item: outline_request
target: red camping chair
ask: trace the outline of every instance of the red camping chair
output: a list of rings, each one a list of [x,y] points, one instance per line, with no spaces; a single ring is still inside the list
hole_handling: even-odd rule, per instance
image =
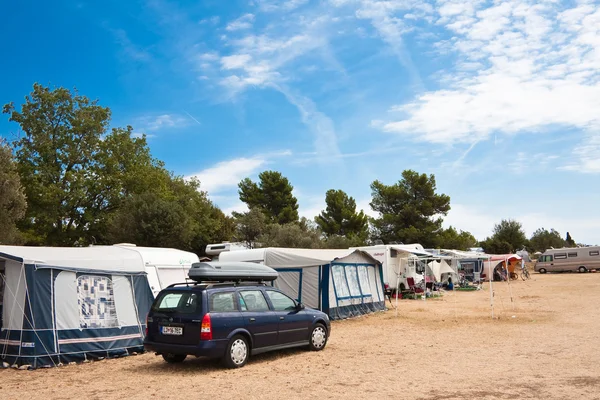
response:
[[[422,293],[425,291],[421,288],[416,286],[414,280],[414,278],[410,277],[407,278],[408,290],[409,292],[415,294],[415,297],[417,293]]]

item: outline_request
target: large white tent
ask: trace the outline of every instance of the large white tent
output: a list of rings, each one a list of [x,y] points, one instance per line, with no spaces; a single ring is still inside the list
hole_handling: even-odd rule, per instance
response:
[[[279,273],[279,278],[274,281],[273,285],[309,307],[319,309],[327,313],[333,319],[346,318],[385,309],[382,272],[381,264],[367,253],[357,250],[305,249],[279,248],[265,248],[261,249],[243,250],[220,253],[220,261],[236,261],[257,262],[276,269]]]

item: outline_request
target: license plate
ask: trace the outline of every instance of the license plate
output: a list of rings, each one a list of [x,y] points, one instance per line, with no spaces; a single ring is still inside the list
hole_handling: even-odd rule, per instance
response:
[[[182,335],[183,333],[183,328],[181,327],[176,327],[162,326],[161,329],[161,333],[164,335]]]

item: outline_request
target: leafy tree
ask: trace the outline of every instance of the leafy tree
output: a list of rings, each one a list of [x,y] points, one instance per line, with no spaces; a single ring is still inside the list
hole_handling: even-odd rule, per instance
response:
[[[543,252],[548,249],[553,248],[560,248],[565,246],[565,240],[561,237],[560,233],[552,229],[549,231],[543,228],[535,230],[529,241],[529,248],[534,252],[538,251]]]
[[[468,232],[464,231],[457,231],[454,227],[450,226],[450,227],[446,229],[441,231],[438,236],[438,248],[461,250],[467,250],[472,247],[476,247],[478,244],[478,242],[472,234]]]
[[[365,242],[368,235],[368,218],[361,209],[360,213],[356,211],[356,203],[354,199],[341,190],[332,190],[327,190],[326,197],[326,210],[322,211],[319,216],[315,217],[315,221],[323,232],[327,237],[336,236],[340,236]]]
[[[235,232],[234,236],[235,240],[245,243],[248,248],[252,248],[256,247],[256,241],[265,231],[267,226],[266,222],[266,218],[263,212],[255,207],[244,213],[233,212],[233,214],[235,221]]]
[[[176,200],[169,200],[154,192],[147,192],[142,194],[135,194],[126,199],[120,209],[113,217],[109,225],[109,238],[114,242],[130,242],[144,246],[171,247],[182,249],[190,249],[193,236],[192,220],[186,215],[185,210]]]
[[[25,194],[20,179],[12,154],[11,149],[4,142],[0,141],[0,244],[18,244],[21,238],[16,226],[16,222],[24,216],[27,206]]]
[[[260,182],[257,184],[247,177],[238,184],[240,200],[248,205],[248,209],[255,208],[260,209],[265,215],[269,223],[273,223],[284,224],[298,221],[298,207],[297,200],[292,193],[293,187],[290,183],[287,178],[283,177],[281,173],[276,171],[265,171],[259,174]]]
[[[506,254],[512,252],[511,244],[503,240],[492,238],[488,238],[480,243],[480,245],[483,249],[485,253],[490,254]]]
[[[373,220],[377,238],[387,243],[394,241],[409,243],[419,242],[426,247],[435,247],[437,233],[441,230],[442,220],[441,215],[446,215],[450,209],[450,196],[436,193],[436,183],[434,175],[420,174],[412,170],[405,170],[402,174],[402,179],[396,184],[389,186],[376,180],[371,184],[372,196],[371,208],[379,213],[379,217]]]
[[[527,239],[521,223],[511,219],[506,220],[502,219],[500,223],[495,225],[492,237],[496,242],[505,242],[509,244],[510,248],[507,252],[513,252],[522,249],[528,245],[528,241]]]
[[[118,206],[118,200],[126,197],[128,184],[134,184],[144,174],[139,174],[137,168],[143,165],[154,166],[145,139],[131,137],[132,129],[113,129],[111,133],[106,134],[110,119],[110,110],[87,98],[63,88],[50,89],[35,83],[33,89],[19,112],[12,103],[4,105],[3,112],[10,115],[9,120],[19,124],[24,135],[14,143],[18,168],[29,204],[25,217],[20,225],[28,244],[66,245],[85,244],[100,241],[110,212]]]
[[[290,223],[282,225],[278,224],[271,224],[267,226],[264,233],[258,237],[258,241],[262,247],[276,247],[299,248],[323,248],[323,243],[321,240],[322,232],[315,226],[310,223],[306,218],[302,218],[298,223]]]
[[[572,238],[569,232],[568,231],[566,235],[565,244],[569,247],[575,247],[576,245],[576,243]]]

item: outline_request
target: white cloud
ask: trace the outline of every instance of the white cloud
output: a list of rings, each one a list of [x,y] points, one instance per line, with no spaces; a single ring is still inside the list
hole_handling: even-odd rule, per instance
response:
[[[234,54],[236,55],[226,56],[221,58],[221,62],[222,68],[226,70],[237,69],[242,69],[250,62],[252,58],[247,54]]]
[[[163,115],[152,116],[148,116],[142,117],[138,119],[138,123],[142,126],[142,130],[147,131],[157,131],[165,129],[178,128],[184,127],[189,125],[190,121],[187,117],[175,114],[161,114]]]
[[[234,31],[243,30],[247,29],[252,28],[255,17],[253,14],[248,13],[229,23],[226,28],[227,31]]]
[[[263,166],[267,163],[267,159],[262,157],[256,157],[252,158],[241,158],[220,162],[213,166],[191,175],[187,178],[195,177],[200,180],[202,190],[206,191],[210,194],[219,192],[225,189],[236,187],[241,180],[254,174]]]
[[[289,11],[293,10],[307,3],[310,0],[259,0],[258,3],[260,10],[266,12]]]
[[[598,173],[597,163],[589,157],[600,133],[600,15],[600,4],[595,3],[571,6],[558,2],[535,3],[531,1],[477,2],[471,3],[442,0],[436,10],[420,7],[420,20],[431,21],[447,30],[452,36],[450,40],[439,41],[435,46],[442,53],[452,53],[457,60],[452,69],[446,70],[437,90],[424,91],[408,102],[391,108],[399,115],[383,125],[382,130],[412,137],[416,140],[438,143],[471,143],[487,139],[496,132],[512,135],[534,131],[543,131],[552,126],[569,127],[587,131],[590,139],[575,150],[574,156],[582,158],[582,162],[567,168]],[[379,3],[363,0],[357,14],[358,18],[369,18],[384,40],[393,46],[402,44],[402,36],[414,28],[413,23],[399,17],[408,12],[412,15],[417,4],[411,1],[388,1]]]
[[[576,147],[573,153],[575,157],[573,162],[562,167],[560,169],[585,173],[600,173],[600,135],[591,136],[583,143]]]
[[[187,177],[188,179],[194,177],[200,180],[201,186],[201,190],[207,191],[213,200],[219,196],[217,194],[232,188],[236,188],[239,182],[246,177],[250,177],[277,158],[292,156],[291,150],[279,150],[255,155],[252,157],[244,157],[220,162],[213,166],[205,169],[197,173],[192,174]]]

